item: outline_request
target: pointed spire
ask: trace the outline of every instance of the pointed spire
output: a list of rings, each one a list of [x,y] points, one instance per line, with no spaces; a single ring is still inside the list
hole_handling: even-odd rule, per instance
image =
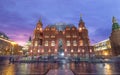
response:
[[[83,22],[82,18],[82,14],[80,14],[80,22]]]
[[[112,22],[113,23],[117,23],[117,21],[115,17],[113,15]]]
[[[82,14],[80,14],[80,20],[78,26],[78,27],[82,27],[82,28],[86,29],[85,24],[82,18]]]
[[[43,24],[42,25],[42,21],[41,16],[39,20],[38,21],[37,26],[38,28],[41,24],[41,28]]]
[[[116,18],[113,16],[112,21],[113,25],[112,26],[112,30],[118,30],[120,27],[118,23],[117,22]]]
[[[32,40],[31,36],[30,36],[28,41],[32,41]]]
[[[43,22],[42,21],[42,18],[40,16],[39,23]]]

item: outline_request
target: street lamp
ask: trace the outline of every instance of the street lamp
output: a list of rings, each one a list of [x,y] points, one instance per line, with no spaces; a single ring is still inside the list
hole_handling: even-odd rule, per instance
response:
[[[12,46],[12,50],[11,51],[13,56],[14,45],[17,44],[15,42],[11,42]]]

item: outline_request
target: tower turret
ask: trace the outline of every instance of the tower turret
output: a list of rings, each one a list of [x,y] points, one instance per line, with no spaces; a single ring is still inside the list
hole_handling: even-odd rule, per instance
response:
[[[79,26],[78,28],[79,34],[80,39],[78,39],[83,41],[83,45],[87,45],[88,47],[89,44],[88,31],[85,26],[85,24],[82,18],[82,16],[80,16],[80,19],[78,27]]]
[[[82,18],[82,15],[80,15],[80,17],[79,26],[77,27],[85,28],[85,24]]]
[[[112,19],[112,32],[110,36],[110,39],[112,51],[113,56],[117,56],[120,55],[120,27],[118,23],[117,22],[116,18],[114,16]]]
[[[112,31],[117,30],[120,28],[119,24],[118,24],[116,19],[113,15],[112,21],[113,25],[112,23]]]

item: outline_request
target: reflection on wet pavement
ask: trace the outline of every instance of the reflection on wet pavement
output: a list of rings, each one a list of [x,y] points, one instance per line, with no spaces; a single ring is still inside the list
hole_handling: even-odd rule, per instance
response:
[[[5,63],[0,62],[0,75],[17,75],[32,74],[36,74],[45,75],[45,74],[49,75],[51,74],[47,74],[51,71],[53,72],[50,72],[55,74],[53,75],[67,75],[65,74],[69,75],[73,73],[76,75],[89,75],[87,74],[102,75],[100,74],[104,75],[107,75],[120,74],[120,65],[119,61],[118,63],[87,63],[83,62],[77,63],[71,62],[73,63],[64,63],[66,64],[60,63],[41,63],[43,62],[39,63],[10,63],[12,64],[7,63],[3,62]]]

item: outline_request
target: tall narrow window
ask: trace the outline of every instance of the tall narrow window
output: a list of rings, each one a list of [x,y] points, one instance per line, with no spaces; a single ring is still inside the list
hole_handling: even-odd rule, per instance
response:
[[[51,46],[55,46],[55,41],[51,41]]]
[[[79,43],[80,46],[83,46],[83,40],[80,40]]]
[[[70,46],[70,41],[67,41],[66,44],[68,46]]]
[[[73,42],[73,46],[77,46],[77,43],[75,39]]]
[[[36,42],[35,40],[35,46],[39,45],[38,44],[37,40]]]
[[[45,46],[48,46],[48,41],[45,41]]]

